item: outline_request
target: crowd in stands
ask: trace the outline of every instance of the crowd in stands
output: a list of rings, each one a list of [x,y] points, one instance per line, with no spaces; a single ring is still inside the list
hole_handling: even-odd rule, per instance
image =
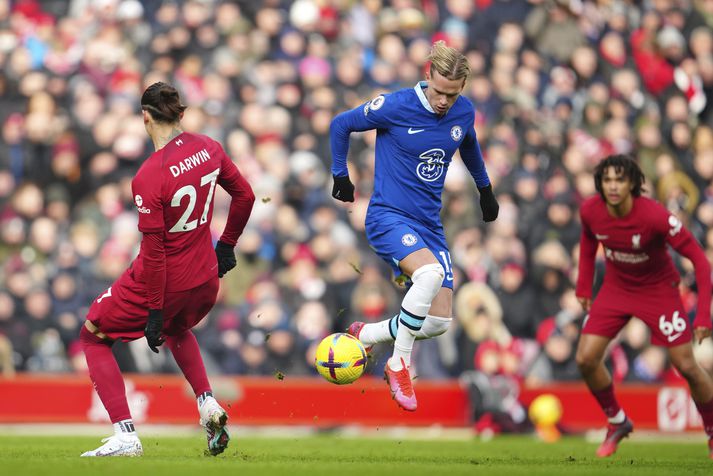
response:
[[[646,173],[646,191],[683,220],[713,259],[713,3],[709,0],[272,0],[254,1],[184,0],[0,0],[0,367],[3,372],[85,372],[78,336],[89,305],[126,269],[137,252],[140,235],[129,183],[142,161],[153,152],[139,113],[139,98],[146,86],[160,80],[175,84],[188,108],[182,123],[185,130],[207,134],[222,143],[258,196],[250,221],[238,245],[238,267],[222,280],[218,304],[195,330],[210,373],[312,375],[313,351],[321,338],[358,320],[373,322],[396,314],[405,289],[393,280],[388,267],[369,248],[364,235],[364,218],[373,184],[375,131],[352,135],[350,174],[358,192],[354,205],[331,199],[329,123],[336,114],[390,90],[414,86],[422,77],[431,43],[440,39],[467,53],[473,72],[462,93],[477,106],[476,130],[501,208],[497,222],[483,224],[473,181],[458,158],[450,165],[443,200],[443,219],[455,273],[454,326],[441,338],[416,343],[413,372],[423,379],[455,378],[472,371],[487,382],[539,383],[580,378],[573,355],[583,314],[574,294],[579,238],[578,203],[595,193],[591,171],[600,158],[612,153],[633,153]],[[634,318],[611,349],[611,365],[616,381],[658,382],[678,378],[668,365],[664,350],[650,345],[647,327]],[[156,357],[142,341],[114,346],[123,371],[176,371],[164,348]],[[682,274],[681,291],[689,311],[696,307],[696,286],[690,263],[675,257]],[[227,212],[227,194],[216,195],[212,236],[219,238]],[[709,340],[695,350],[703,366],[713,372],[713,343]],[[388,351],[376,347],[369,371],[380,374]]]

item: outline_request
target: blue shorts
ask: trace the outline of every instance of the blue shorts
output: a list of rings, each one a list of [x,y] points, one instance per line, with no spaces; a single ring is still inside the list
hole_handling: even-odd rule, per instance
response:
[[[430,250],[444,268],[445,274],[442,287],[453,289],[453,275],[450,254],[445,238],[442,225],[438,223],[436,227],[430,228],[417,221],[393,212],[378,211],[380,212],[367,214],[365,232],[371,248],[392,267],[396,278],[402,274],[399,264],[402,259],[419,249],[426,248]]]

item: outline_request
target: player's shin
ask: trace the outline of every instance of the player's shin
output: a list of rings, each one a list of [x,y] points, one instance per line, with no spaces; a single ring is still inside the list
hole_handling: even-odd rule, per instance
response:
[[[83,326],[80,332],[80,343],[86,359],[91,379],[97,392],[113,423],[114,435],[102,440],[103,444],[98,448],[82,453],[82,457],[127,456],[141,456],[143,452],[142,446],[134,427],[125,393],[125,386],[117,363],[111,349],[111,342],[100,339]]]
[[[119,368],[111,349],[112,345],[110,341],[103,340],[90,332],[84,325],[80,332],[80,341],[87,363],[90,377],[99,396],[113,423],[131,419],[128,403],[126,398],[124,382]]]
[[[191,386],[196,397],[211,389],[198,344],[194,334],[189,330],[187,330],[176,336],[166,336],[166,342],[176,362]]]
[[[709,439],[713,439],[713,398],[711,400],[705,403],[701,403],[695,402],[697,408],[701,416],[703,423],[704,429]]]
[[[614,393],[613,383],[604,388],[599,390],[594,390],[590,388],[590,391],[597,401],[611,424],[619,424],[623,422],[626,417],[618,402]]]
[[[421,267],[414,271],[411,278],[413,284],[406,294],[403,301],[396,334],[393,355],[389,363],[392,370],[399,370],[404,365],[409,367],[411,352],[416,335],[421,329],[428,311],[442,284],[445,274],[441,264],[433,263]]]

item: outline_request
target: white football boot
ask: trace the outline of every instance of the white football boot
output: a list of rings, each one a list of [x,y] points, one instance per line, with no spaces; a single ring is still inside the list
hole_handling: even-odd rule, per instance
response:
[[[117,456],[124,456],[129,457],[142,456],[143,452],[142,445],[136,433],[130,434],[116,434],[101,440],[104,444],[95,450],[84,452],[80,457],[94,457]]]
[[[200,424],[205,428],[207,436],[208,450],[211,455],[215,456],[221,453],[227,448],[230,438],[226,426],[228,418],[227,412],[218,404],[214,397],[210,396],[203,401],[203,404],[198,406],[200,417]]]

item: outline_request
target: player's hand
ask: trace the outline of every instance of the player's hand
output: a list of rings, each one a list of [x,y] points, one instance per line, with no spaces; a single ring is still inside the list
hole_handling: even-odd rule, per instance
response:
[[[706,327],[694,327],[694,341],[699,344],[701,344],[704,339],[708,337],[710,337],[712,332],[710,328]]]
[[[577,299],[584,310],[584,311],[588,312],[591,308],[591,304],[592,302],[591,298],[585,297],[577,297]]]
[[[355,187],[351,182],[348,175],[346,176],[333,176],[334,182],[332,192],[332,197],[338,200],[345,202],[354,202],[354,193]]]
[[[499,205],[493,192],[491,184],[484,187],[478,187],[480,194],[480,205],[483,216],[483,220],[486,222],[492,222],[497,218],[499,211]]]
[[[163,325],[163,315],[162,310],[149,309],[148,314],[148,320],[144,332],[149,347],[154,353],[159,353],[158,347],[164,343],[165,339],[161,334]]]
[[[218,275],[220,279],[229,271],[236,267],[237,263],[234,251],[234,247],[219,241],[218,241],[215,248],[216,255],[218,263]]]

